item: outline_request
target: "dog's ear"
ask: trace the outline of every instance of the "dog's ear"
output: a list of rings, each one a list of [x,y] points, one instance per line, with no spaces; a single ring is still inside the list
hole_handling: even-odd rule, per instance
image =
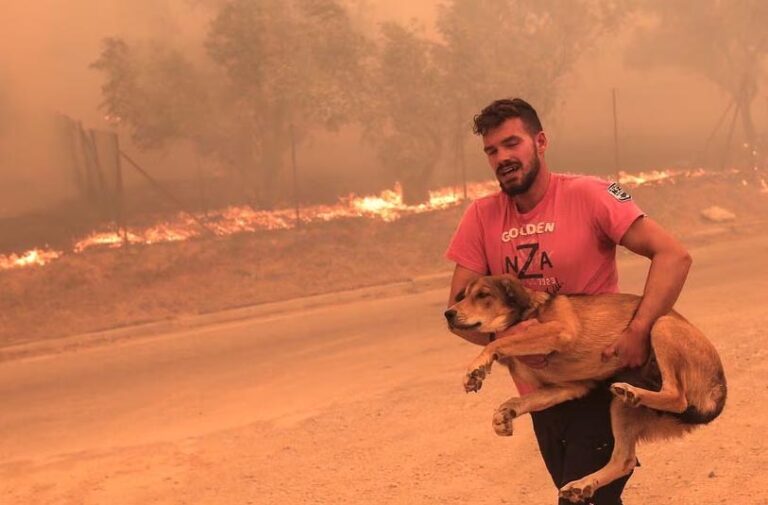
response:
[[[500,282],[506,296],[508,305],[520,307],[521,311],[529,307],[531,303],[531,297],[525,288],[518,280],[518,279],[510,275],[506,275],[501,278]]]

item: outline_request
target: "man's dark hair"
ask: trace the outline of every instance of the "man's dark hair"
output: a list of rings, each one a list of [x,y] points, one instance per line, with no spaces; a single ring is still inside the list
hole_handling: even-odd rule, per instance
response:
[[[509,98],[494,101],[483,109],[479,114],[474,117],[474,123],[473,132],[482,136],[487,134],[491,130],[499,126],[508,119],[513,118],[520,118],[529,134],[533,136],[543,130],[540,120],[534,108],[524,100],[520,98],[507,99]]]

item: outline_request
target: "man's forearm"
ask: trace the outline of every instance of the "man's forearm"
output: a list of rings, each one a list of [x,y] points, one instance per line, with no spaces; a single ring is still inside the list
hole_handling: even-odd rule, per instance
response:
[[[690,255],[685,250],[657,253],[652,259],[641,302],[629,326],[640,333],[648,333],[656,320],[663,315],[667,314],[672,309],[680,294],[692,262]]]
[[[634,367],[641,366],[648,358],[650,347],[650,331],[657,319],[666,314],[672,309],[683,287],[692,261],[690,256],[684,247],[655,222],[647,218],[641,218],[636,220],[624,234],[621,243],[624,247],[651,260],[650,268],[647,276],[642,299],[630,323],[617,340],[603,350],[602,357],[605,361],[615,355],[620,358],[624,366]]]

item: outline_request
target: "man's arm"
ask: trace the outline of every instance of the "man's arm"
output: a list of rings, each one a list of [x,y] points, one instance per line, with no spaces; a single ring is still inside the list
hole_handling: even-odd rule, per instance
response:
[[[691,256],[682,244],[651,219],[642,216],[632,224],[621,240],[620,244],[635,253],[649,258],[651,263],[640,304],[633,318],[618,340],[604,350],[603,355],[605,359],[617,354],[625,366],[634,367],[642,365],[647,360],[650,343],[650,330],[657,319],[671,310],[682,289],[692,262]]]
[[[470,282],[482,276],[483,275],[457,264],[454,271],[451,282],[450,294],[447,307],[449,307],[456,303],[456,296],[463,291]],[[490,342],[489,334],[476,331],[464,330],[460,330],[451,328],[449,331],[474,344],[485,346]]]

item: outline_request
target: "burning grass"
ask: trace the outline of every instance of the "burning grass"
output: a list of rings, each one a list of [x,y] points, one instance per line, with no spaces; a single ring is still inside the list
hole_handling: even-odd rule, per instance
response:
[[[349,218],[372,218],[390,222],[395,221],[405,216],[450,208],[461,204],[462,200],[455,187],[446,187],[431,191],[429,201],[419,205],[407,205],[403,203],[402,187],[398,184],[391,190],[384,190],[379,195],[359,196],[352,194],[342,198],[334,205],[316,205],[303,208],[298,214],[293,209],[257,210],[247,206],[230,206],[202,215],[179,213],[170,219],[161,219],[153,225],[138,228],[132,227],[121,232],[105,230],[96,231],[75,242],[70,253],[80,253],[93,248],[114,248],[130,245],[148,245],[189,240],[206,235],[224,237],[244,232],[269,231],[290,229],[298,226]],[[633,174],[619,171],[619,182],[629,188],[673,184],[678,180],[689,181],[695,178],[715,179],[730,176],[739,176],[739,171],[713,172],[698,170],[658,170]],[[67,252],[46,248],[35,248],[22,253],[0,255],[0,271],[31,266],[42,266],[63,257]],[[498,190],[495,180],[468,184],[467,195],[469,199],[474,199]],[[765,182],[761,180],[763,192],[768,189]]]
[[[234,235],[226,238],[200,239],[115,250],[93,250],[66,256],[45,268],[12,270],[2,273],[4,289],[0,295],[0,341],[5,343],[58,336],[212,311],[406,279],[415,274],[442,271],[446,266],[441,257],[442,249],[462,211],[455,208],[435,215],[419,215],[393,223],[349,219],[315,224],[297,229]]]
[[[416,206],[403,204],[402,187],[397,183],[392,190],[385,190],[378,195],[358,196],[352,194],[339,200],[336,205],[317,205],[303,208],[298,216],[293,209],[282,209],[273,211],[257,210],[247,206],[231,206],[202,215],[179,213],[171,218],[143,228],[132,227],[121,233],[117,231],[96,231],[74,243],[70,252],[77,254],[93,248],[115,248],[127,245],[148,245],[189,240],[206,235],[221,237],[247,232],[284,230],[316,223],[352,218],[372,218],[392,222],[406,216],[455,207],[461,203],[461,198],[452,187],[443,188],[430,192],[430,201]],[[42,266],[60,258],[68,253],[56,250],[35,248],[20,254],[0,255],[0,271],[36,265]],[[490,182],[471,183],[468,188],[468,198],[477,198],[495,190],[497,184]]]
[[[341,216],[333,220],[314,220],[299,227],[157,243],[151,245],[135,244],[119,249],[93,247],[61,256],[58,260],[41,268],[19,268],[0,272],[4,290],[0,291],[0,345],[56,337],[334,291],[402,280],[416,276],[448,271],[451,267],[441,256],[464,208],[456,204],[431,212],[402,213],[397,220],[367,219]],[[721,178],[691,177],[673,184],[640,185],[631,191],[641,207],[675,233],[690,240],[700,230],[716,226],[701,219],[700,209],[717,204],[737,214],[735,225],[768,220],[768,196],[753,185],[742,183],[739,177]]]

